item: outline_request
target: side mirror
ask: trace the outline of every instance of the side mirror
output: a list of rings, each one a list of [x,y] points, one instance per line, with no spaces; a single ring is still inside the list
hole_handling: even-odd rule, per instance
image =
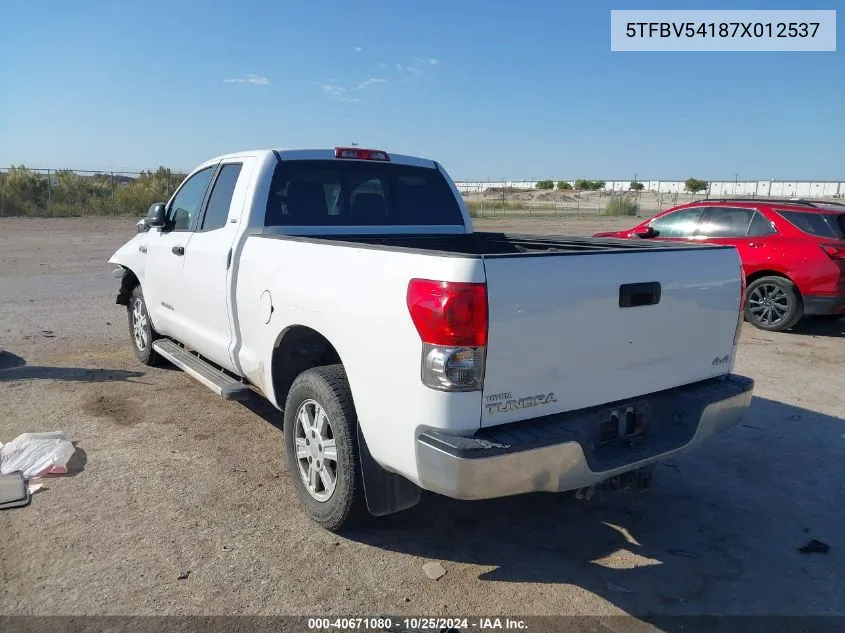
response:
[[[166,207],[164,203],[154,203],[149,208],[147,216],[144,221],[147,227],[152,228],[163,228],[166,224]]]
[[[641,238],[651,238],[657,236],[658,232],[650,226],[645,226],[643,227],[638,227],[632,231],[632,235]]]

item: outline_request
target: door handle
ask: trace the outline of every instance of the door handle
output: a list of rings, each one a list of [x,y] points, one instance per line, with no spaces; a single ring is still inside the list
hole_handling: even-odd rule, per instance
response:
[[[184,246],[179,245],[177,246],[172,247],[172,253],[178,256],[180,256],[184,255],[185,251],[185,250]]]
[[[756,248],[760,245],[758,243],[750,242],[752,243],[748,243],[748,247],[752,248]]]

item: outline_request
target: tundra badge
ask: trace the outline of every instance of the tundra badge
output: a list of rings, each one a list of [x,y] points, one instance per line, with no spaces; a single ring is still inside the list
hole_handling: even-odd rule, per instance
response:
[[[488,396],[486,406],[489,414],[493,414],[506,412],[541,405],[549,404],[557,402],[557,398],[553,392],[513,399],[509,392],[501,394],[496,394]]]

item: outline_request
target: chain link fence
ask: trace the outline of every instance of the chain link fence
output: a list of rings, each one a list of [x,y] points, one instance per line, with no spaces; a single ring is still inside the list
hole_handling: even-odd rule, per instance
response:
[[[587,215],[604,214],[649,216],[675,206],[709,198],[740,198],[759,197],[824,199],[833,200],[845,197],[845,181],[742,181],[737,178],[732,181],[697,181],[698,193],[687,192],[687,181],[653,180],[636,178],[612,181],[594,180],[570,180],[566,181],[536,180],[510,181],[505,179],[455,182],[474,217],[517,216],[551,216],[568,214]]]
[[[624,181],[534,181],[489,180],[456,182],[472,214],[477,217],[514,216],[596,215],[601,214],[647,216],[678,205],[710,197],[770,195],[788,197],[839,198],[845,195],[845,182],[734,181],[730,182],[703,182],[704,189],[694,194],[684,191],[685,182],[639,179]],[[34,216],[51,217],[93,215],[120,215],[143,216],[151,204],[168,200],[186,175],[160,166],[156,171],[131,172],[20,168],[0,169],[0,216]]]
[[[541,189],[519,186],[501,186],[491,182],[492,186],[458,187],[473,217],[520,216],[595,215],[603,214],[641,216],[650,215],[681,204],[704,199],[709,195],[706,191],[698,193],[636,190],[582,189],[557,189]]]

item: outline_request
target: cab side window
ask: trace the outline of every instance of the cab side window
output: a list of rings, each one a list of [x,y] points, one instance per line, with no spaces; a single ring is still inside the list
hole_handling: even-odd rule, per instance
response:
[[[242,167],[241,163],[228,163],[221,166],[212,188],[201,225],[199,231],[209,231],[221,228],[226,224],[234,192]]]
[[[172,201],[168,213],[168,224],[175,231],[189,231],[194,229],[207,187],[215,170],[214,166],[203,169],[189,177],[183,184]]]

